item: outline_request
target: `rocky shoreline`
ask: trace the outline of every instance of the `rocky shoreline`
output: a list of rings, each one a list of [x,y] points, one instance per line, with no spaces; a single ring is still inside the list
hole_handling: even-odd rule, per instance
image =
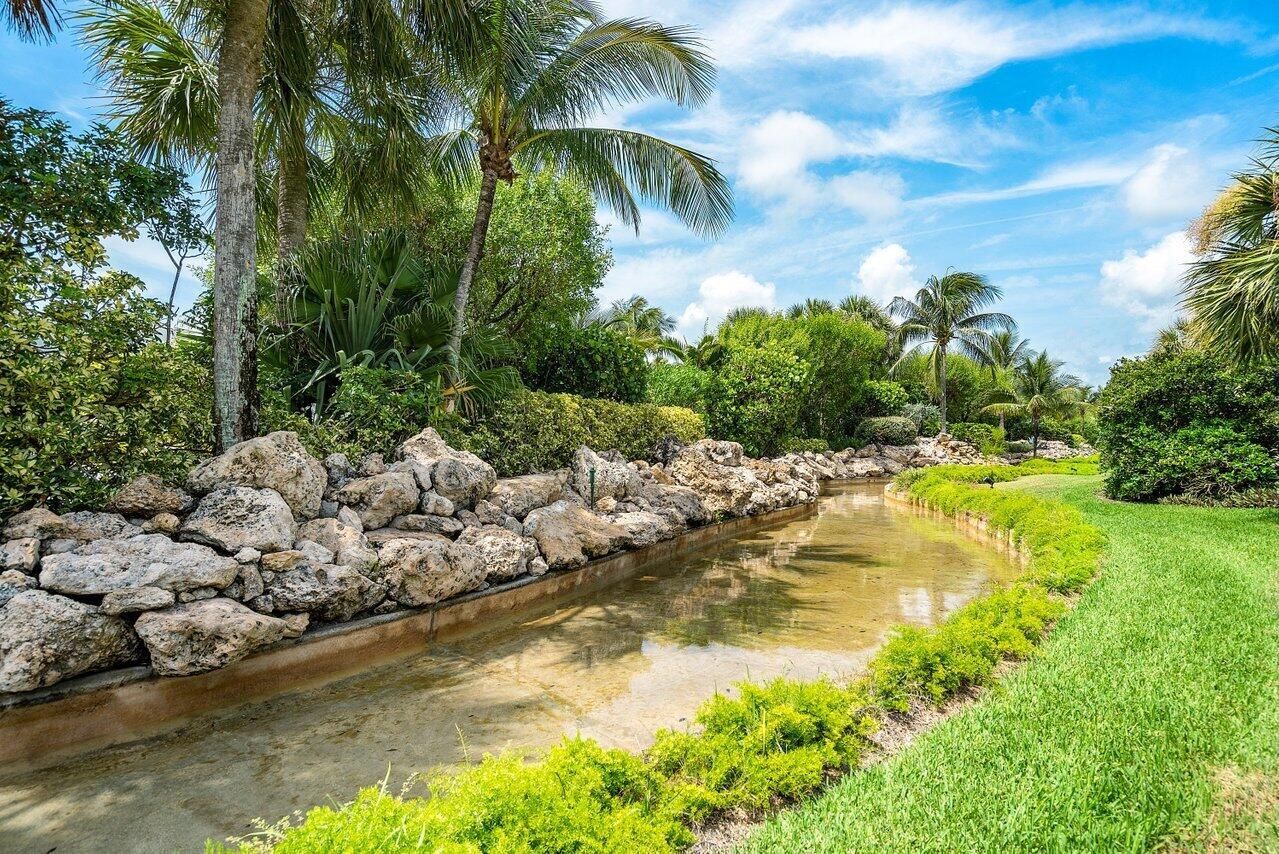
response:
[[[216,669],[316,626],[429,606],[520,577],[574,569],[597,557],[648,546],[716,520],[756,515],[815,501],[822,480],[889,476],[910,467],[986,461],[973,447],[943,436],[907,446],[790,455],[770,460],[745,457],[737,443],[703,440],[687,446],[670,439],[654,449],[652,464],[582,447],[565,470],[501,479],[476,455],[452,448],[429,427],[400,446],[389,464],[376,454],[353,464],[340,454],[316,461],[292,433],[282,432],[247,441],[193,469],[182,489],[145,476],[124,487],[103,510],[56,514],[39,507],[14,515],[3,528],[0,550],[0,693],[30,692],[78,675],[145,663],[159,676],[182,676]]]

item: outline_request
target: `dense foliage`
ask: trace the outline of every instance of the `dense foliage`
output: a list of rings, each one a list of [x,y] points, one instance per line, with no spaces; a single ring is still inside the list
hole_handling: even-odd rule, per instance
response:
[[[566,466],[577,448],[584,444],[596,449],[616,449],[629,459],[648,458],[657,441],[671,434],[688,443],[706,436],[703,417],[688,409],[647,404],[624,404],[614,401],[538,392],[521,392],[490,408],[472,424],[464,426],[456,441],[492,464],[502,476],[549,470]]]
[[[795,435],[804,403],[804,395],[811,373],[809,364],[780,344],[770,343],[762,346],[729,346],[726,360],[711,376],[706,388],[706,408],[708,427],[712,437],[740,442],[748,455],[759,456],[776,452],[787,439]]]
[[[675,364],[664,362],[658,362],[651,367],[648,379],[648,401],[659,405],[680,406],[697,410],[703,410],[705,406],[705,395],[710,376],[707,371],[692,364],[686,363]]]
[[[1113,497],[1129,500],[1151,500],[1184,493],[1217,499],[1234,492],[1275,483],[1274,457],[1279,450],[1279,367],[1236,367],[1200,349],[1160,350],[1145,358],[1121,360],[1112,370],[1111,380],[1100,395],[1099,446],[1107,473],[1107,492]]]
[[[567,392],[589,397],[636,403],[644,400],[648,378],[648,365],[643,350],[625,334],[603,326],[566,324],[540,329],[530,335],[525,358],[520,373],[526,385],[533,389],[551,392]]]
[[[880,446],[885,445],[901,446],[911,444],[918,434],[918,428],[913,420],[899,415],[864,419],[857,429],[857,437],[861,442],[872,443]]]

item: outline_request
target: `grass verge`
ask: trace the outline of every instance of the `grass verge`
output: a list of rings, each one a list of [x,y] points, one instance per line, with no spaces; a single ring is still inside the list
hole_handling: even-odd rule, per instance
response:
[[[1104,571],[1075,609],[1063,617],[1029,665],[1005,678],[983,702],[933,728],[902,753],[865,772],[846,777],[822,796],[767,823],[745,846],[746,851],[994,851],[1279,850],[1279,588],[1279,512],[1123,504],[1097,497],[1101,479],[1043,476],[984,492],[1062,503],[1109,540]],[[953,495],[945,486],[934,485],[939,501]]]
[[[902,627],[871,662],[868,676],[851,685],[778,679],[765,685],[742,684],[739,698],[717,695],[700,707],[693,732],[659,731],[653,747],[641,756],[602,748],[590,740],[566,739],[538,762],[527,763],[517,756],[487,757],[476,766],[429,782],[429,798],[392,794],[373,786],[345,806],[313,808],[298,826],[281,823],[239,843],[243,850],[303,851],[669,851],[686,847],[694,841],[692,828],[725,810],[755,811],[808,797],[835,777],[857,765],[878,719],[889,710],[903,710],[920,698],[940,704],[963,689],[988,682],[999,660],[1027,657],[1052,621],[1066,610],[1056,592],[1073,592],[1093,577],[1103,538],[1074,509],[1033,497],[978,485],[1034,474],[1088,470],[1089,463],[1056,464],[1038,460],[1024,466],[946,466],[908,473],[898,484],[917,498],[952,513],[965,510],[986,516],[995,527],[1015,532],[1031,559],[1026,573],[1012,586],[973,601],[933,628]],[[209,851],[225,850],[210,842]]]

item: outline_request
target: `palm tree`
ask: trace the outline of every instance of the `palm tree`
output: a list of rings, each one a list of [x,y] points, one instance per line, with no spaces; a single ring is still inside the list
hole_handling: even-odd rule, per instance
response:
[[[720,364],[726,354],[723,341],[717,336],[709,334],[704,334],[696,343],[685,344],[678,356],[683,362],[705,370],[712,369]]]
[[[1033,356],[1025,356],[1013,370],[1010,385],[1002,394],[1007,399],[987,406],[982,411],[1003,415],[1030,416],[1032,424],[1032,454],[1037,457],[1039,430],[1043,418],[1084,412],[1085,408],[1090,406],[1077,378],[1061,372],[1062,362],[1051,359],[1045,351]]]
[[[1007,375],[1014,366],[1033,354],[1028,340],[1020,337],[1014,328],[995,330],[989,337],[984,355],[984,361],[990,369],[992,380],[998,381],[1003,380],[1006,386]],[[1001,412],[999,416],[999,426],[1001,430],[1006,428],[1005,417]]]
[[[1,7],[0,17],[4,18],[6,28],[17,33],[24,41],[52,40],[54,31],[61,27],[61,16],[55,4],[49,0],[6,0]]]
[[[1191,229],[1201,258],[1191,266],[1185,280],[1182,304],[1190,313],[1193,338],[1208,349],[1242,363],[1279,358],[1279,128],[1267,130],[1262,155],[1254,160],[1252,170],[1234,175],[1229,186],[1209,207]]]
[[[793,319],[814,317],[826,314],[832,314],[836,312],[836,306],[827,299],[809,298],[800,303],[793,304],[787,309],[786,316]]]
[[[615,301],[606,313],[599,317],[600,325],[623,332],[647,355],[654,356],[670,355],[678,356],[683,348],[670,334],[675,329],[676,321],[661,308],[650,304],[645,297],[636,295],[626,300]]]
[[[928,359],[936,377],[939,396],[941,432],[946,432],[947,384],[945,356],[954,343],[963,354],[984,363],[992,331],[1015,326],[1012,318],[1005,313],[980,311],[1000,298],[1002,291],[979,274],[967,272],[951,272],[941,278],[932,275],[912,299],[897,296],[890,305],[890,311],[900,319],[899,336],[903,344],[908,346],[893,367],[895,371],[908,357],[924,348],[929,348]]]
[[[652,136],[632,131],[581,126],[601,109],[644,97],[660,96],[681,105],[702,103],[713,89],[714,68],[692,31],[639,19],[603,20],[586,0],[546,4],[514,1],[476,4],[479,26],[469,55],[445,56],[447,88],[459,126],[436,137],[436,168],[459,185],[472,185],[478,172],[479,191],[472,233],[455,300],[455,338],[462,336],[467,299],[483,252],[497,181],[514,181],[518,169],[548,168],[577,177],[616,212],[624,223],[638,227],[640,213],[637,198],[667,206],[698,234],[720,233],[732,218],[732,203],[727,182],[707,157]]]

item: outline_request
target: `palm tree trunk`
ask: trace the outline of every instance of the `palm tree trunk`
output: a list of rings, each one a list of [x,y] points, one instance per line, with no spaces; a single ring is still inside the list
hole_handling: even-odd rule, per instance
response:
[[[279,273],[275,301],[276,323],[283,324],[287,314],[291,267],[304,247],[309,216],[308,181],[308,167],[304,142],[285,140],[278,155],[279,167],[277,185],[277,220]]]
[[[219,110],[217,133],[213,337],[213,413],[215,450],[219,452],[257,433],[256,348],[256,215],[254,165],[254,105],[260,73],[268,2],[264,0],[231,0],[226,4],[218,69]]]
[[[1039,426],[1040,420],[1037,416],[1032,418],[1032,456],[1037,457]]]
[[[939,395],[940,399],[939,404],[941,428],[940,433],[947,433],[947,378],[946,349],[944,343],[938,356],[939,360],[938,373]]]
[[[465,324],[465,312],[470,290],[484,251],[484,244],[492,211],[498,174],[494,169],[484,168],[475,218],[466,258],[460,276],[453,306],[454,320],[449,343],[449,359],[451,365],[456,366],[460,355],[460,346]]]

